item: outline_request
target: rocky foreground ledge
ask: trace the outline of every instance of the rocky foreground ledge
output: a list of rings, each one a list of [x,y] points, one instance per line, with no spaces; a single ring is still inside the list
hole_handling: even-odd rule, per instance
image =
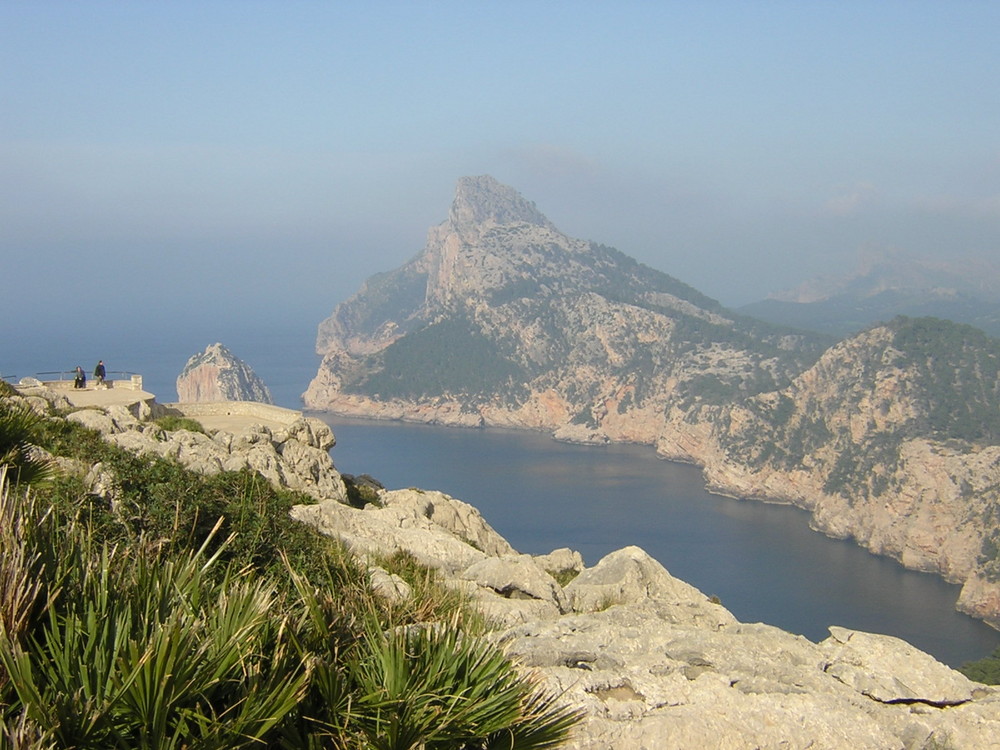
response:
[[[818,644],[768,625],[739,623],[723,606],[673,576],[637,546],[618,550],[588,569],[579,554],[564,548],[542,556],[519,555],[470,505],[441,493],[414,489],[380,490],[379,503],[360,510],[346,505],[345,485],[328,454],[335,438],[326,423],[304,417],[277,431],[254,423],[237,433],[221,430],[209,436],[184,430],[166,431],[151,422],[156,408],[138,404],[76,411],[67,417],[101,431],[106,439],[135,452],[170,456],[204,474],[247,465],[277,483],[309,492],[318,503],[294,507],[293,516],[342,541],[361,556],[404,550],[440,571],[449,584],[468,593],[497,625],[492,637],[519,663],[584,713],[585,720],[566,747],[578,750],[659,750],[703,748],[782,748],[908,750],[1000,748],[1000,691],[972,681],[899,639],[831,626],[831,636]],[[406,583],[373,566],[369,574],[386,596],[406,597]],[[58,393],[37,393],[27,400],[40,412],[61,404]],[[89,472],[96,491],[102,479],[98,466]]]

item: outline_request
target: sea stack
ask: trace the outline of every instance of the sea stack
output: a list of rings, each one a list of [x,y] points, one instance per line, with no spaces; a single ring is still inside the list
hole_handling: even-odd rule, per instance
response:
[[[176,381],[178,401],[183,402],[249,401],[272,404],[273,400],[268,387],[254,372],[250,366],[236,357],[221,343],[215,343],[190,358]]]

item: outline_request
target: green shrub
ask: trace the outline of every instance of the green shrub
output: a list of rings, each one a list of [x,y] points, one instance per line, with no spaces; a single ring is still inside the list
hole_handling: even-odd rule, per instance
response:
[[[289,517],[291,506],[312,498],[277,488],[250,470],[203,477],[168,459],[134,455],[101,440],[97,433],[60,418],[43,419],[35,439],[53,453],[100,465],[108,496],[90,494],[80,475],[61,474],[37,489],[0,483],[0,746],[31,748],[185,747],[214,748],[391,748],[556,747],[577,719],[522,676],[493,647],[468,635],[485,627],[467,599],[440,583],[436,573],[402,552],[382,562],[411,584],[412,596],[405,602],[386,601],[373,592],[366,567],[337,543]],[[397,633],[411,633],[401,647]],[[462,688],[457,696],[447,682]]]
[[[378,492],[385,487],[382,484],[367,474],[357,477],[347,474],[342,474],[347,492],[347,497],[349,504],[356,508],[363,508],[367,505],[381,506],[382,502]]]
[[[967,662],[961,665],[958,670],[968,678],[978,682],[990,685],[996,685],[1000,684],[1000,646],[989,655],[979,660]]]
[[[556,571],[548,571],[550,574],[561,587],[565,587],[567,585],[579,575],[580,571],[574,568],[567,568]]]
[[[413,554],[405,550],[397,550],[391,554],[376,556],[372,562],[392,575],[398,575],[411,589],[411,595],[408,600],[387,604],[391,610],[393,619],[398,622],[415,623],[434,621],[457,620],[466,631],[481,633],[486,629],[486,621],[472,606],[469,597],[444,584],[436,570],[419,562]]]

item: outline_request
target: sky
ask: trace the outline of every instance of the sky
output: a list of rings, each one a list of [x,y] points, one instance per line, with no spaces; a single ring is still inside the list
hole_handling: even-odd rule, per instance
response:
[[[863,253],[891,250],[920,257],[1000,256],[1000,3],[983,1],[699,2],[520,2],[350,2],[98,2],[4,0],[0,10],[0,342],[31,335],[39,346],[64,347],[67,339],[123,336],[136,330],[192,332],[191,354],[243,325],[310,331],[369,276],[398,267],[422,249],[428,228],[445,220],[458,177],[487,173],[516,189],[568,235],[611,245],[729,305],[746,304],[817,275],[848,272]]]

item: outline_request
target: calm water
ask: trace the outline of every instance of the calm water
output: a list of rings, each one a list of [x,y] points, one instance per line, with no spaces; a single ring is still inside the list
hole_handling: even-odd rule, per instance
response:
[[[619,445],[596,447],[559,443],[540,433],[494,429],[470,430],[317,415],[333,426],[338,442],[331,452],[338,469],[347,473],[372,475],[391,488],[414,487],[440,490],[478,507],[489,523],[521,552],[543,554],[563,545],[580,551],[589,566],[609,552],[632,543],[644,548],[674,575],[719,599],[740,621],[769,623],[816,641],[828,637],[828,624],[899,636],[952,666],[984,656],[1000,644],[1000,632],[953,610],[960,589],[929,575],[908,571],[892,561],[874,556],[849,542],[830,539],[808,529],[808,514],[795,508],[718,497],[705,492],[698,468],[659,460],[648,447]]]

